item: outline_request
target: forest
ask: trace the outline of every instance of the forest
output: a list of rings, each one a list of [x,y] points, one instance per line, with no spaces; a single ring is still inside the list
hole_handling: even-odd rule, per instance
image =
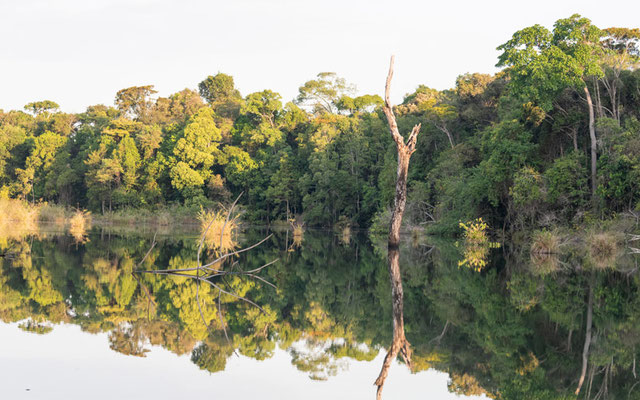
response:
[[[157,97],[153,84],[126,88],[116,92],[114,105],[92,105],[80,114],[63,113],[53,100],[33,101],[20,110],[0,111],[0,198],[13,198],[35,203],[52,203],[102,214],[123,210],[159,210],[178,206],[192,212],[227,204],[242,192],[241,203],[248,221],[267,224],[299,217],[309,226],[386,227],[394,194],[396,158],[379,95],[357,94],[354,87],[334,73],[323,72],[300,86],[297,98],[286,104],[278,93],[268,89],[243,96],[235,87],[233,77],[221,72],[201,80],[196,90],[188,88],[167,97]],[[410,167],[406,225],[426,227],[430,232],[449,235],[459,232],[459,222],[482,216],[492,225],[509,232],[555,226],[573,226],[640,210],[640,29],[596,27],[586,18],[576,15],[556,21],[551,30],[539,25],[523,28],[499,47],[498,74],[468,73],[458,76],[454,88],[440,91],[421,85],[394,108],[401,132],[411,132],[411,127],[421,122],[422,130]]]

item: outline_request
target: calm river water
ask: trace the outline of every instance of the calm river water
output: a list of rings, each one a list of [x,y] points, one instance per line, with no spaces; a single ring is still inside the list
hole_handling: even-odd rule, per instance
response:
[[[68,235],[49,233],[0,240],[0,397],[8,399],[45,399],[182,398],[190,395],[246,399],[375,399],[375,380],[392,337],[391,298],[384,241],[356,235],[345,237],[331,232],[307,231],[301,240],[285,232],[277,232],[261,245],[213,266],[230,274],[209,279],[213,284],[200,283],[190,277],[141,273],[137,270],[189,269],[197,265],[198,233],[170,237],[158,235],[152,248],[153,233],[110,233],[95,228],[81,244]],[[638,258],[622,250],[603,262],[587,250],[571,249],[558,256],[531,257],[527,251],[508,245],[484,253],[487,264],[478,271],[468,267],[471,254],[465,247],[449,241],[407,237],[401,255],[405,300],[404,316],[407,336],[413,349],[412,370],[399,360],[392,367],[383,391],[383,399],[526,398],[571,398],[586,367],[579,397],[637,398],[636,355],[640,346],[640,308]],[[254,229],[237,237],[236,250],[260,241],[268,232]],[[202,256],[205,262],[216,259],[216,250],[205,249]],[[252,275],[241,274],[275,260],[273,264]],[[589,329],[591,337],[587,351],[584,345]]]

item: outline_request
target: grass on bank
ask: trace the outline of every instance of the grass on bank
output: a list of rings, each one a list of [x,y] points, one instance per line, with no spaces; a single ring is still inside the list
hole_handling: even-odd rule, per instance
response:
[[[198,212],[188,207],[174,205],[153,210],[151,209],[139,209],[129,208],[105,213],[104,215],[97,214],[93,216],[93,220],[96,225],[103,226],[107,225],[120,226],[146,226],[167,227],[175,225],[192,225],[196,226],[200,224],[198,216]]]
[[[25,235],[40,233],[43,224],[62,230],[67,229],[71,235],[79,241],[85,237],[87,231],[91,226],[91,216],[89,212],[82,210],[74,210],[59,206],[46,203],[41,203],[33,204],[23,201],[12,199],[0,199],[0,236],[7,238],[19,238]]]

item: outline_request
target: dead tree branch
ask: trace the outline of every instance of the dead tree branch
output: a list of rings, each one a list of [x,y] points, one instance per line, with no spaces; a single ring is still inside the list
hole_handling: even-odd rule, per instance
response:
[[[215,220],[211,220],[201,235],[196,256],[196,268],[150,270],[134,270],[133,274],[137,281],[142,284],[136,274],[147,273],[151,274],[179,276],[196,280],[196,301],[201,318],[206,327],[210,329],[209,325],[206,321],[202,307],[199,294],[200,283],[205,283],[217,290],[218,317],[226,339],[230,342],[221,308],[221,295],[225,294],[247,303],[257,308],[264,313],[264,309],[248,298],[237,294],[232,289],[226,290],[222,285],[228,286],[225,276],[246,276],[260,281],[276,289],[274,284],[256,274],[279,260],[276,259],[250,271],[234,270],[233,266],[228,272],[220,268],[213,268],[214,265],[221,263],[227,259],[255,248],[269,239],[272,234],[249,246],[235,251],[223,254],[212,261],[203,265],[201,261],[201,255],[206,235]],[[232,204],[227,214],[226,219],[221,231],[220,242],[221,249],[226,227],[237,203],[242,195],[242,192]],[[156,244],[155,235],[154,236],[153,243],[138,266],[142,264]],[[223,283],[217,284],[212,281],[218,277]],[[147,289],[143,286],[151,302],[151,296]]]

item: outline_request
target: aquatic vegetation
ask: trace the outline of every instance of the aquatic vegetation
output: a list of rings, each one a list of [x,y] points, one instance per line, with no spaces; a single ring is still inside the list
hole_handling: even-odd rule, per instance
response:
[[[69,232],[74,238],[77,242],[81,242],[83,243],[87,241],[87,232],[91,226],[91,215],[89,211],[83,210],[77,210],[69,220]]]
[[[535,273],[545,275],[559,270],[561,266],[560,258],[561,236],[558,232],[545,230],[534,232],[531,239],[530,256],[531,265]]]
[[[304,234],[305,230],[304,226],[304,222],[299,222],[294,219],[290,219],[290,225],[293,231],[293,242],[290,248],[292,250],[301,246],[304,239]]]
[[[561,239],[559,234],[552,231],[545,230],[541,231],[536,231],[532,236],[530,253],[538,255],[543,255],[558,254],[560,250],[560,245]]]
[[[596,268],[612,268],[622,252],[621,239],[620,235],[612,232],[600,232],[596,233],[591,233],[587,235],[586,242],[588,256],[589,259]]]
[[[239,227],[237,217],[233,217],[227,218],[228,213],[223,210],[209,210],[201,209],[198,215],[198,219],[200,222],[201,235],[204,235],[204,243],[210,248],[220,253],[224,253],[237,247],[237,235]]]
[[[50,223],[55,225],[64,226],[67,220],[67,212],[66,207],[46,202],[36,205],[38,212],[38,221]]]
[[[482,218],[478,218],[466,223],[460,222],[459,225],[463,230],[463,254],[464,258],[458,262],[458,266],[466,265],[470,268],[476,271],[482,270],[487,264],[487,259],[491,248],[499,248],[500,244],[496,242],[491,242],[488,235],[488,225]]]

